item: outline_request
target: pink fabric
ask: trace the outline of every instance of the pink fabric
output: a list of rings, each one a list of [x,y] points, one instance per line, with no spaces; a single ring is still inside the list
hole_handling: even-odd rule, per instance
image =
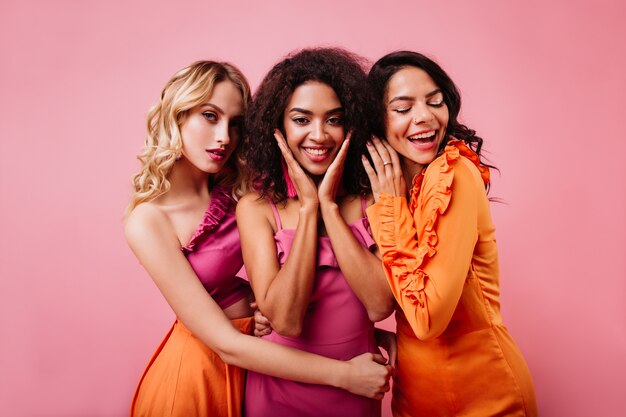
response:
[[[230,195],[230,190],[222,187],[215,187],[211,194],[211,202],[200,224],[188,244],[181,249],[195,272],[206,289],[223,310],[247,295],[250,291],[249,283],[235,276],[243,264],[239,234],[236,223],[235,212],[236,203]]]
[[[263,338],[274,342],[336,359],[345,360],[366,352],[378,352],[373,337],[373,323],[369,320],[366,310],[347,283],[339,267],[329,237],[320,237],[318,241],[317,275],[309,306],[305,318],[302,334],[296,338],[283,337],[274,332]],[[246,417],[283,416],[296,416],[308,417],[381,416],[381,403],[334,387],[305,384],[268,376],[249,371],[246,384],[245,413]],[[283,229],[275,207],[272,203],[279,231],[275,235],[278,259],[281,265],[285,262],[290,252],[295,233],[294,229]],[[350,225],[351,230],[363,247],[371,248],[375,243],[370,234],[368,220],[364,217]]]

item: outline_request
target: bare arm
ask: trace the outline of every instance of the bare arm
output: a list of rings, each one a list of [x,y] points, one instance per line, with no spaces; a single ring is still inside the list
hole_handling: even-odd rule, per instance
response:
[[[180,250],[178,239],[167,217],[157,209],[146,205],[138,206],[129,216],[125,226],[125,234],[130,247],[162,293],[179,319],[201,340],[218,354],[225,362],[270,375],[302,382],[336,386],[360,395],[381,398],[387,384],[389,370],[373,361],[384,363],[384,358],[369,354],[361,355],[348,362],[342,362],[285,347],[242,334],[232,326],[230,321],[204,288]]]
[[[272,226],[268,218],[272,213],[267,201],[258,199],[258,195],[250,194],[241,199],[237,207],[237,217],[246,271],[252,285],[259,308],[272,324],[273,330],[284,336],[296,336],[300,334],[315,280],[317,240],[317,209],[301,208],[299,220],[290,254],[283,266],[279,265]]]
[[[349,136],[344,142],[337,156],[326,173],[319,189],[319,197],[322,217],[335,254],[341,270],[350,286],[366,309],[370,320],[374,322],[382,320],[392,313],[394,306],[394,298],[387,282],[381,261],[377,256],[359,243],[341,214],[338,205],[335,200],[337,188],[341,179],[345,159],[349,145]]]

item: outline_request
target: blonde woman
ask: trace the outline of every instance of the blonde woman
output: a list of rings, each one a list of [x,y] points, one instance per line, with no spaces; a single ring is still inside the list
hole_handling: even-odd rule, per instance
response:
[[[240,416],[244,368],[284,378],[310,383],[333,385],[364,396],[373,397],[388,389],[389,369],[382,365],[384,358],[367,352],[346,362],[328,359],[267,342],[249,335],[252,325],[251,294],[248,284],[233,276],[243,266],[234,209],[238,175],[236,154],[243,121],[250,97],[249,85],[239,70],[230,64],[202,60],[180,71],[165,85],[159,102],[149,113],[146,146],[139,158],[143,166],[134,179],[135,192],[128,209],[125,226],[125,234],[129,245],[176,314],[176,321],[150,361],[140,381],[131,406],[131,416]]]

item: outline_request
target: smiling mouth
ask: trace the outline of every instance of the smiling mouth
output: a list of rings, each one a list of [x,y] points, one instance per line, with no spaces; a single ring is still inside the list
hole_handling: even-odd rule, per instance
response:
[[[331,155],[332,147],[302,147],[302,152],[308,159],[314,163],[324,163]]]
[[[321,156],[327,154],[330,150],[330,148],[310,148],[304,147],[303,150],[307,153],[314,156]]]
[[[407,137],[410,141],[420,143],[428,143],[434,141],[436,137],[437,130],[431,130],[431,131],[418,134]]]

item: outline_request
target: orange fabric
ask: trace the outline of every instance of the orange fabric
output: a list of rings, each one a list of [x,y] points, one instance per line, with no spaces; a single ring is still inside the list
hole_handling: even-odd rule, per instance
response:
[[[131,417],[193,417],[197,416],[226,417],[241,417],[241,410],[245,377],[245,370],[224,363],[219,356],[193,335],[182,323],[177,320],[151,359],[137,387],[131,407]],[[254,319],[250,318],[232,320],[233,325],[243,333],[250,334]]]
[[[378,202],[367,210],[375,240],[379,245],[387,278],[398,305],[396,316],[398,327],[398,368],[395,376],[392,406],[394,416],[484,416],[488,415],[537,416],[537,410],[532,379],[523,357],[502,323],[500,312],[498,256],[485,185],[489,179],[489,169],[479,165],[479,158],[462,142],[453,139],[447,146],[444,153],[429,165],[425,171],[414,179],[410,202],[403,198],[383,194]]]

